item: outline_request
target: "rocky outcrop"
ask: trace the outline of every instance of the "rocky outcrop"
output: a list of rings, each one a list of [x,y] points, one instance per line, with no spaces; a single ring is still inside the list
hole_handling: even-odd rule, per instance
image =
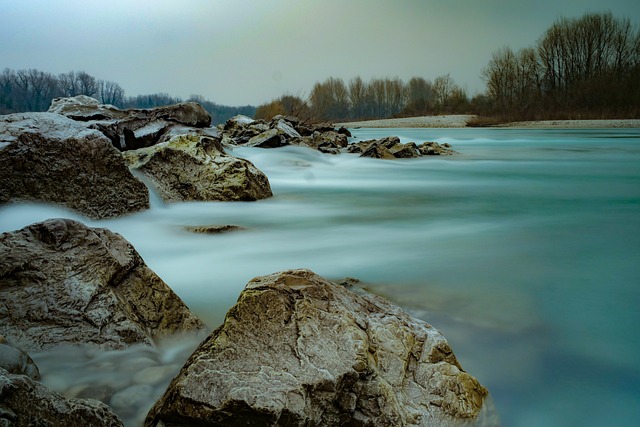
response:
[[[200,330],[205,326],[154,272],[148,268],[130,243],[120,236],[106,229],[88,227],[78,222],[66,219],[51,219],[16,231],[0,235],[0,295],[0,332],[13,344],[26,350],[43,350],[64,344],[92,346],[105,349],[125,348],[134,343],[152,344],[158,337],[179,332]]]
[[[297,145],[312,148],[329,154],[338,154],[342,148],[347,147],[349,132],[345,127],[338,130],[330,123],[321,123],[309,125],[303,125],[297,117],[277,115],[270,122],[251,119],[245,116],[237,116],[227,121],[224,125],[219,127],[223,144],[232,145],[242,145],[263,148],[276,148],[289,145]]]
[[[149,206],[148,188],[131,174],[120,154],[103,134],[93,129],[88,129],[86,125],[54,113],[18,113],[0,117],[0,203],[23,200],[49,202],[59,204],[92,218],[110,218],[143,210]]]
[[[0,425],[16,427],[52,426],[120,427],[124,425],[109,406],[96,400],[88,399],[66,399],[28,376],[12,374],[0,367]]]
[[[251,280],[227,315],[223,325],[211,334],[192,355],[162,397],[149,413],[144,426],[188,426],[239,425],[306,426],[315,425],[404,426],[479,425],[485,421],[482,414],[487,390],[463,370],[445,339],[429,325],[408,315],[387,301],[367,294],[359,295],[324,279],[307,270],[291,270]]]
[[[138,170],[151,180],[165,202],[196,201],[254,201],[272,196],[270,185],[267,177],[249,161],[227,154],[218,139],[194,135],[182,135],[173,138],[169,141],[150,147],[124,153],[125,158],[133,169]]]
[[[435,142],[426,142],[418,146],[413,142],[403,144],[398,137],[386,137],[376,140],[369,140],[351,144],[348,148],[347,152],[359,154],[362,157],[367,157],[383,159],[414,158],[429,155],[451,155],[457,153],[450,149],[450,145],[446,143],[441,145]]]
[[[94,98],[81,95],[75,97],[54,99],[48,111],[63,115],[77,121],[86,122],[88,127],[98,130],[110,139],[113,145],[122,151],[151,146],[166,141],[176,134],[173,130],[177,127],[181,129],[179,133],[210,134],[205,129],[211,127],[211,116],[200,104],[193,102],[188,102],[148,109],[131,109],[121,110],[111,105],[104,105]]]

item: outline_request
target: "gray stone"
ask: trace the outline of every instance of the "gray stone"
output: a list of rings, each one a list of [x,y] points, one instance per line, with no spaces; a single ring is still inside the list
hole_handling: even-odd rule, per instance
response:
[[[273,196],[267,177],[249,161],[227,154],[219,141],[214,138],[195,135],[180,135],[165,143],[124,153],[124,157],[132,168],[138,170],[151,180],[164,202],[201,201],[253,201]]]
[[[249,139],[246,145],[251,147],[268,148],[276,148],[284,146],[289,144],[284,134],[277,129],[273,128],[265,131]]]
[[[24,375],[13,375],[0,367],[0,425],[16,427],[48,426],[55,427],[77,426],[98,427],[118,427],[123,426],[122,422],[108,406],[101,402],[90,399],[67,399],[52,391],[45,386]]]
[[[371,426],[397,426],[490,425],[484,416],[487,392],[477,380],[463,370],[445,339],[427,323],[409,316],[398,307],[381,298],[366,294],[360,295],[324,279],[307,270],[291,270],[251,280],[225,318],[224,324],[203,341],[147,416],[145,427],[211,425],[327,426],[348,425]]]
[[[39,381],[40,377],[39,369],[35,363],[27,353],[21,350],[7,344],[0,344],[0,367],[12,374],[16,374],[25,375],[34,380]]]
[[[147,267],[132,245],[119,235],[106,229],[87,227],[79,222],[66,219],[52,219],[0,235],[0,298],[4,303],[0,306],[0,332],[12,343],[26,350],[43,350],[63,344],[89,346],[106,349],[125,348],[135,343],[152,344],[160,337],[180,332],[202,330],[204,325],[154,272]]]
[[[59,204],[92,218],[107,218],[119,216],[146,209],[149,205],[149,196],[147,187],[132,175],[118,150],[114,148],[106,137],[96,130],[89,129],[83,124],[53,113],[18,113],[0,117],[0,204],[15,201],[41,201]]]

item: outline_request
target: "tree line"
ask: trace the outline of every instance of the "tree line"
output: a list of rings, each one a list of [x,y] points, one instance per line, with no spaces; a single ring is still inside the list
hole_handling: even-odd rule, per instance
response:
[[[433,81],[420,77],[413,77],[406,83],[398,78],[372,79],[366,83],[358,76],[346,82],[339,78],[331,77],[314,85],[306,100],[288,95],[257,107],[257,118],[266,118],[276,114],[291,114],[297,112],[312,119],[337,121],[453,113],[470,113],[486,116],[493,116],[496,121],[572,118],[640,117],[640,29],[631,25],[629,19],[617,19],[611,13],[585,14],[577,19],[560,18],[544,33],[535,46],[515,51],[506,46],[494,52],[482,75],[486,85],[486,91],[470,99],[448,74],[436,77]]]
[[[294,114],[319,120],[353,120],[447,113],[467,111],[471,108],[471,104],[464,90],[457,85],[451,76],[449,74],[436,77],[433,81],[420,77],[414,77],[406,83],[399,78],[374,78],[365,82],[359,75],[346,82],[342,78],[331,77],[322,82],[315,83],[307,99],[287,95],[257,107],[256,118],[269,118],[276,114]]]
[[[149,108],[183,102],[181,98],[171,96],[165,93],[160,93],[127,97],[123,88],[115,82],[97,79],[83,71],[73,71],[56,75],[35,69],[15,70],[7,68],[0,75],[0,114],[31,111],[46,111],[54,98],[84,95],[96,98],[102,103],[114,105],[119,108]],[[185,101],[194,101],[200,103],[212,116],[214,124],[223,123],[230,118],[238,114],[253,116],[255,112],[255,106],[230,107],[218,104],[207,100],[199,95],[192,95]]]
[[[560,18],[543,34],[534,46],[515,51],[507,46],[495,51],[482,73],[487,90],[471,99],[449,74],[429,79],[414,77],[405,82],[398,78],[375,78],[365,81],[359,75],[347,81],[334,77],[315,83],[308,97],[286,95],[259,106],[230,107],[217,104],[194,94],[186,101],[197,101],[211,114],[216,125],[237,114],[269,119],[277,114],[294,114],[308,121],[332,120],[337,121],[454,113],[469,113],[496,117],[496,121],[565,118],[640,118],[640,30],[627,19],[617,19],[611,13],[587,14],[580,18]],[[15,71],[7,68],[0,75],[0,114],[25,111],[46,111],[54,97],[87,95],[120,108],[148,108],[183,101],[164,93],[126,97],[123,88],[114,82],[97,79],[83,71],[57,75],[33,69]]]
[[[509,119],[640,117],[640,29],[633,27],[628,19],[617,19],[610,13],[588,14],[576,19],[560,18],[544,33],[535,46],[514,51],[509,47],[504,47],[494,53],[483,73],[487,86],[487,95],[490,101],[490,113]]]

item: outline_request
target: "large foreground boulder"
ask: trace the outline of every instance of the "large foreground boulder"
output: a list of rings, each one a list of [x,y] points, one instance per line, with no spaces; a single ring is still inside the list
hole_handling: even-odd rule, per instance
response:
[[[487,421],[481,415],[487,390],[462,369],[451,349],[440,333],[424,322],[409,316],[396,306],[378,297],[357,294],[322,278],[307,270],[294,270],[252,279],[227,315],[224,324],[210,335],[193,354],[150,412],[145,423],[146,427],[167,426],[261,425],[270,426],[397,426],[416,425],[423,426],[478,425]]]
[[[106,229],[88,227],[78,222],[66,219],[53,219],[34,224],[20,230],[0,235],[0,301],[0,332],[11,343],[25,350],[43,350],[63,344],[92,346],[107,349],[120,349],[136,343],[153,344],[154,340],[162,336],[179,332],[201,330],[205,325],[189,311],[182,301],[143,261],[132,245],[119,235]]]
[[[185,127],[196,133],[207,133],[200,130],[211,126],[211,116],[200,104],[193,102],[186,102],[147,109],[129,109],[121,110],[112,105],[105,105],[93,98],[82,95],[74,97],[66,98],[57,98],[53,100],[48,112],[60,114],[77,121],[88,122],[84,125],[98,130],[108,137],[114,146],[122,151],[151,146],[166,141],[174,134],[174,129],[179,128],[181,133],[187,133]]]
[[[165,202],[196,201],[253,201],[273,196],[267,177],[249,161],[227,154],[216,138],[194,135],[179,135],[169,141],[149,147],[124,153],[125,158],[133,168],[139,171],[151,180]]]
[[[18,113],[0,116],[0,204],[12,201],[42,201],[60,204],[92,218],[106,218],[119,216],[146,209],[149,205],[149,196],[147,187],[132,175],[122,158],[121,153],[113,147],[109,140],[99,132],[88,128],[83,124],[53,113]]]
[[[67,399],[54,392],[45,386],[25,375],[12,374],[0,367],[0,425],[4,426],[19,427],[46,426],[59,427],[70,426],[105,427],[120,427],[124,425],[109,406],[96,400],[88,399]]]

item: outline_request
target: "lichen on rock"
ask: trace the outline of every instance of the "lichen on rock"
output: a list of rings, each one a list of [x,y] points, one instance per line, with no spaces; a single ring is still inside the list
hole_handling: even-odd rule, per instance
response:
[[[196,201],[253,201],[273,196],[267,176],[249,161],[227,154],[217,138],[189,134],[176,136],[167,142],[136,150],[125,152],[124,157],[129,163],[130,167],[141,172],[151,180],[165,202]]]

